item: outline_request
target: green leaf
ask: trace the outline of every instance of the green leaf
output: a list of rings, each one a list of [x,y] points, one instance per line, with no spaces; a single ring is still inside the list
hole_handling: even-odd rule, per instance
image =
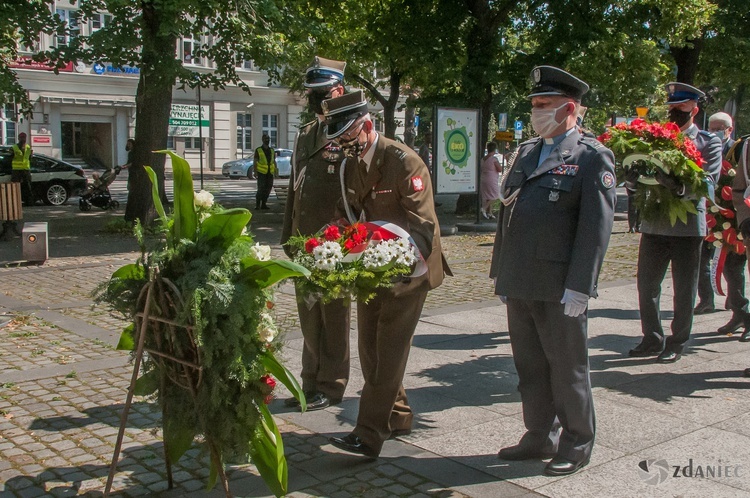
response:
[[[150,179],[152,186],[152,195],[154,206],[162,222],[166,222],[167,218],[165,211],[163,207],[159,193],[158,184],[158,180],[155,172],[152,168],[148,166],[143,166]]]
[[[189,240],[195,240],[198,222],[194,202],[194,198],[193,183],[189,163],[184,159],[169,150],[160,150],[155,152],[168,154],[172,158],[172,163],[174,187],[174,223],[173,232],[174,240],[188,239]]]
[[[224,464],[221,462],[215,462],[213,455],[211,455],[210,462],[210,468],[209,475],[206,487],[206,490],[209,491],[214,488],[217,482],[218,478],[218,466]]]
[[[159,383],[159,376],[157,370],[151,370],[137,379],[135,385],[134,394],[140,396],[147,396],[153,394],[158,389]]]
[[[264,351],[259,356],[261,362],[268,372],[279,381],[290,391],[292,395],[300,401],[302,412],[306,411],[306,399],[303,391],[297,380],[291,372],[281,363],[280,363],[270,351]]]
[[[266,405],[262,404],[260,408],[262,416],[260,427],[256,430],[256,434],[252,441],[251,456],[254,464],[269,488],[277,497],[283,496],[287,493],[288,473],[288,467],[284,454],[283,441],[273,418]]]
[[[309,277],[310,271],[299,264],[284,260],[276,260],[260,261],[251,257],[246,257],[241,262],[242,270],[239,275],[239,279],[249,285],[253,285],[262,288],[268,287],[286,278],[299,277]]]
[[[143,266],[135,263],[131,263],[123,266],[117,270],[112,274],[111,278],[116,278],[130,280],[141,280],[145,279],[145,270]]]
[[[169,417],[165,419],[163,430],[164,441],[167,447],[168,457],[172,463],[176,463],[187,450],[192,446],[195,436],[195,432],[190,425],[180,423],[178,417]]]
[[[225,246],[241,236],[242,231],[251,219],[251,214],[247,209],[241,208],[235,208],[216,213],[210,216],[202,222],[200,236],[209,240],[219,238]]]
[[[131,351],[135,349],[135,344],[133,335],[134,327],[132,323],[123,329],[116,348],[118,350],[126,350]]]

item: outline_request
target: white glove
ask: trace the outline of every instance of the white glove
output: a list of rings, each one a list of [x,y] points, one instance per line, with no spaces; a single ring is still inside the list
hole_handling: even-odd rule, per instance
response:
[[[587,308],[589,296],[585,294],[566,288],[564,294],[561,300],[561,304],[565,304],[564,314],[571,317],[576,317],[583,313]]]

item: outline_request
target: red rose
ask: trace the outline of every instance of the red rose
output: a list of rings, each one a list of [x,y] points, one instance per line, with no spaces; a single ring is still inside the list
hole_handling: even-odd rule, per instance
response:
[[[732,199],[732,190],[731,186],[724,186],[721,190],[721,196],[724,200],[729,201],[733,200]]]
[[[330,241],[334,241],[340,238],[341,236],[338,226],[332,225],[326,228],[323,235],[324,235],[325,240]]]
[[[273,393],[274,388],[275,390],[276,382],[270,375],[266,375],[261,377],[260,381],[265,384],[268,390],[268,394],[265,396],[264,401],[265,404],[269,404],[274,398]]]
[[[305,244],[305,251],[308,253],[312,253],[314,248],[320,245],[320,242],[315,238],[309,238]]]

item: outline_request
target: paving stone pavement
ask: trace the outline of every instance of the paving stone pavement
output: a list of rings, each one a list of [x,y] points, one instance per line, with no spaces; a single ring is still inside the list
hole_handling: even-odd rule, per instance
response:
[[[725,312],[696,318],[694,350],[674,366],[662,366],[622,356],[639,338],[634,282],[638,235],[625,233],[623,217],[619,214],[601,277],[602,296],[591,305],[592,378],[599,419],[599,439],[591,465],[571,478],[544,478],[538,461],[510,465],[495,458],[498,448],[516,441],[523,429],[504,311],[493,294],[487,274],[494,235],[475,233],[444,237],[444,250],[455,275],[429,295],[415,339],[405,384],[417,417],[413,434],[387,442],[380,459],[373,460],[347,455],[328,444],[327,437],[348,432],[354,424],[362,381],[356,354],[356,332],[352,338],[352,378],[343,403],[325,410],[301,414],[286,409],[279,399],[271,405],[283,436],[289,468],[289,496],[430,496],[435,497],[536,496],[750,496],[750,459],[748,455],[750,404],[745,393],[750,384],[736,374],[750,362],[745,348],[732,338],[710,333],[729,317]],[[102,495],[132,368],[127,354],[113,349],[124,322],[92,302],[91,292],[118,267],[135,259],[138,250],[128,236],[100,231],[117,213],[79,213],[75,206],[62,206],[51,220],[49,208],[29,208],[27,220],[50,219],[51,259],[40,267],[20,264],[18,241],[0,242],[0,323],[8,322],[0,328],[0,497]],[[116,496],[224,496],[218,489],[204,491],[208,461],[197,445],[173,467],[175,488],[167,491],[159,410],[145,399],[136,399],[128,423],[114,488]],[[745,467],[747,478],[674,480],[658,488],[640,480],[636,464],[648,456],[707,464],[721,458]],[[277,289],[275,312],[286,333],[285,362],[298,373],[302,338],[296,323],[293,291],[288,284]],[[267,496],[268,492],[252,465],[231,465],[227,471],[235,496]],[[271,243],[276,257],[284,256],[277,243],[282,208],[255,216],[252,229],[259,241]],[[445,200],[440,222],[473,221],[450,215],[451,203]],[[670,288],[666,281],[662,307],[669,308]],[[618,427],[639,434],[630,439]]]

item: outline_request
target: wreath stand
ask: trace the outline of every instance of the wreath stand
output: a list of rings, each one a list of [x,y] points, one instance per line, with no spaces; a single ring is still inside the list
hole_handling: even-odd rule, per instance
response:
[[[168,381],[187,390],[194,400],[197,396],[198,389],[203,379],[203,369],[201,356],[193,335],[193,327],[178,322],[174,319],[183,305],[182,297],[178,289],[169,279],[157,277],[142,287],[138,300],[138,309],[143,310],[135,314],[134,331],[138,331],[132,376],[121,418],[120,425],[104,493],[105,498],[110,494],[121,450],[123,438],[144,352],[144,350],[157,365],[160,372],[159,381],[159,389],[163,392]],[[231,498],[228,481],[220,456],[219,450],[207,435],[206,437],[212,460],[217,461],[218,475],[226,496]],[[173,489],[173,478],[166,437],[164,443],[164,455],[166,466],[168,489]],[[156,349],[145,347],[145,338],[148,331],[153,334]],[[165,420],[167,406],[162,402],[162,420]],[[206,425],[202,412],[197,414],[204,429]],[[152,310],[156,310],[157,314],[152,315]],[[181,341],[178,333],[183,335]],[[187,341],[188,347],[184,347]]]

